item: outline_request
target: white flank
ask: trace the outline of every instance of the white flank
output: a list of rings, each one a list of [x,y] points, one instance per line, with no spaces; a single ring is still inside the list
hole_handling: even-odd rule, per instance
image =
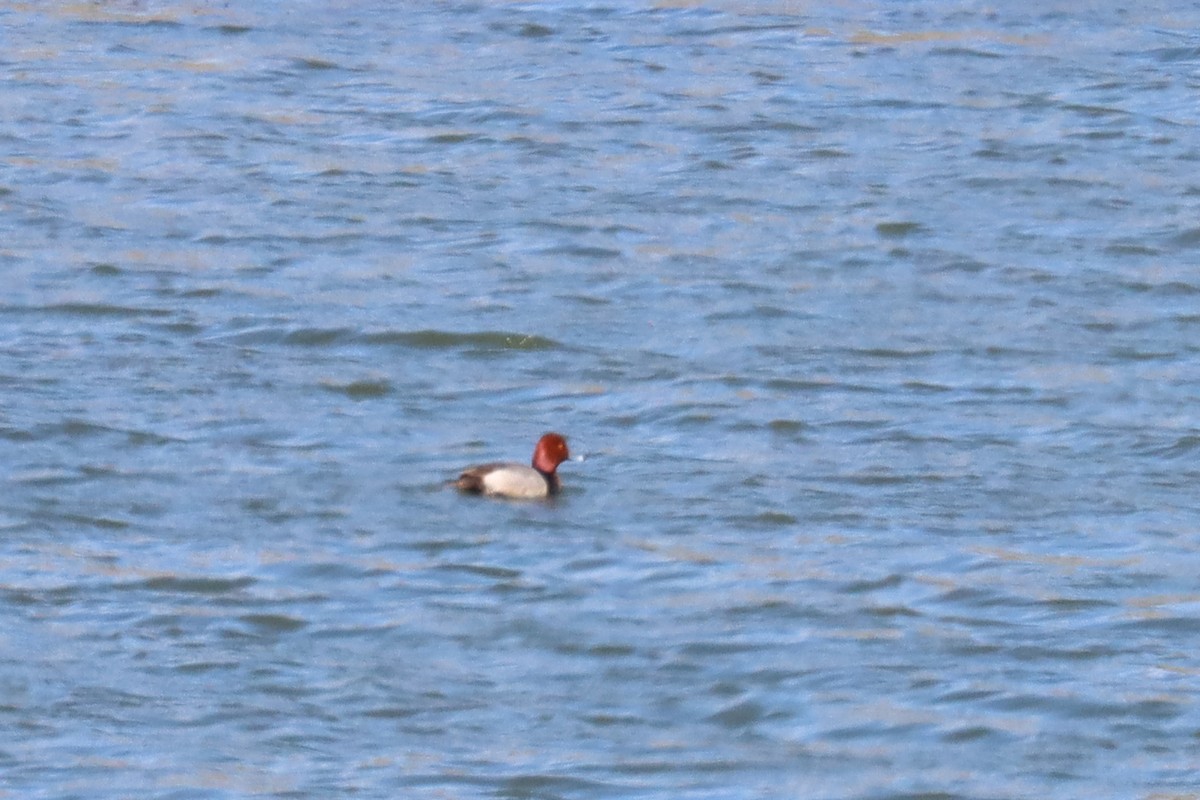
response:
[[[494,469],[483,476],[482,482],[485,493],[516,498],[532,498],[543,497],[548,494],[548,487],[545,478],[531,467],[513,464]]]

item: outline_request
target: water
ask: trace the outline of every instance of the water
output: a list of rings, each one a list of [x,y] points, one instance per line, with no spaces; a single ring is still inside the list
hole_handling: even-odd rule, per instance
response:
[[[0,5],[0,275],[0,614],[0,795],[25,798],[423,797],[596,798],[1200,797],[1198,459],[1199,13],[1191,4],[978,6],[925,0],[909,3],[665,3],[645,8],[568,4],[85,3]],[[467,463],[528,456],[539,433],[560,429],[585,460],[563,465],[565,495],[549,505],[461,498],[444,486]]]

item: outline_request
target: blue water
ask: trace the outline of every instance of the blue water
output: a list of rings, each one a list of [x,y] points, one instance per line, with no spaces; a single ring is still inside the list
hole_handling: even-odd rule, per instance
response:
[[[1200,772],[1200,405],[1200,10],[1190,4],[977,6],[933,0],[899,3],[401,4],[130,2],[0,5],[0,797],[29,798],[433,797],[570,798],[1197,798]],[[545,430],[564,432],[579,459],[561,466],[564,494],[549,504],[462,498],[445,485],[464,465],[527,458]]]

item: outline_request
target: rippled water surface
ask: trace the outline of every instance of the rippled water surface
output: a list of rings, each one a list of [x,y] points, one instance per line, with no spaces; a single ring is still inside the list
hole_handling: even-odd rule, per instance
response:
[[[1194,4],[850,3],[487,4],[106,2],[0,4],[0,796],[27,798],[427,797],[578,798],[1200,798],[1200,270],[1200,13]],[[538,434],[563,431],[580,459],[562,466],[565,493],[551,504],[460,498],[445,483],[470,462],[527,457]]]

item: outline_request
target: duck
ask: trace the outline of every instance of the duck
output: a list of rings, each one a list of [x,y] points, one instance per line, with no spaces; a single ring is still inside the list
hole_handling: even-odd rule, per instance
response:
[[[454,484],[461,491],[474,494],[517,499],[534,499],[550,497],[559,493],[561,486],[556,470],[559,465],[570,458],[568,447],[565,437],[557,433],[549,432],[540,437],[534,449],[531,466],[514,463],[498,462],[469,467],[463,471]]]

